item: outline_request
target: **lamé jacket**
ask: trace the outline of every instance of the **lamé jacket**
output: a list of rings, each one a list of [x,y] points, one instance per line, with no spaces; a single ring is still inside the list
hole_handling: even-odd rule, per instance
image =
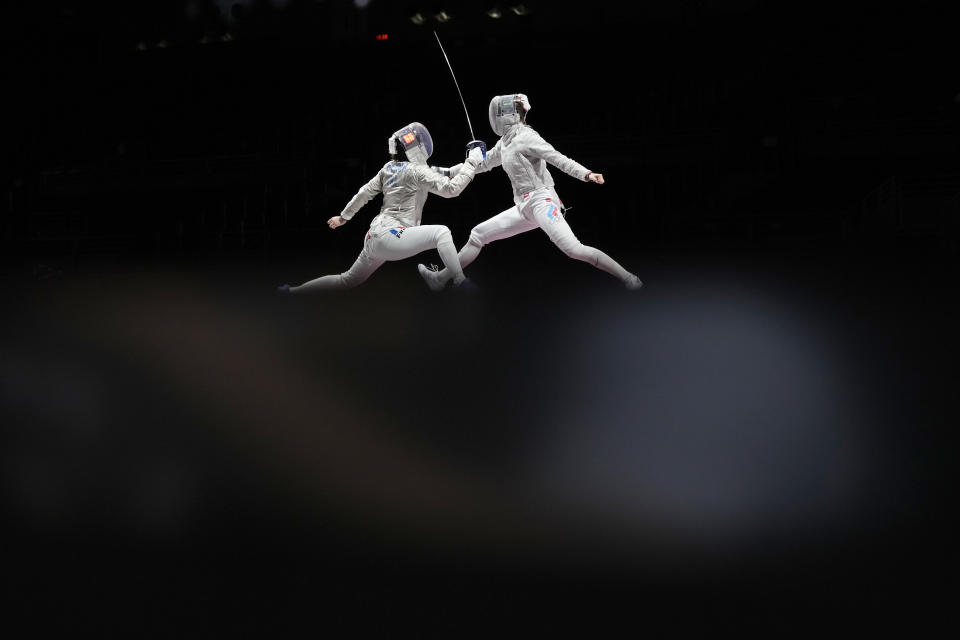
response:
[[[577,179],[585,181],[590,171],[581,164],[559,152],[531,127],[522,123],[509,126],[504,134],[487,154],[485,158],[476,169],[476,173],[482,173],[501,165],[511,181],[515,205],[521,206],[524,201],[523,195],[542,188],[553,188],[554,181],[547,167],[548,163]],[[457,175],[467,163],[463,163],[450,168],[451,175]]]
[[[459,171],[453,179],[436,169],[420,163],[390,161],[383,166],[374,177],[363,186],[346,205],[339,216],[348,221],[368,202],[378,194],[383,193],[383,202],[380,213],[371,221],[370,230],[396,226],[411,227],[420,225],[424,204],[429,193],[433,193],[446,198],[453,198],[460,194],[473,179],[476,168],[470,161],[458,165]]]

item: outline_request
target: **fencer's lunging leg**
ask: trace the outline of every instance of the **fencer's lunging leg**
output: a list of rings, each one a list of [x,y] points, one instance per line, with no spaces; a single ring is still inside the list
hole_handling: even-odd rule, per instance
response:
[[[307,282],[297,287],[290,287],[290,293],[308,293],[327,290],[352,288],[364,282],[386,261],[401,260],[433,248],[437,249],[448,268],[444,270],[444,283],[450,278],[458,286],[464,279],[451,233],[447,227],[442,225],[423,225],[416,227],[398,227],[371,232],[365,241],[364,248],[360,255],[348,271],[338,274],[323,276]]]
[[[461,268],[469,266],[476,258],[479,254],[484,244],[482,237],[475,227],[471,232],[468,242],[461,248],[458,254],[458,262]]]
[[[639,288],[641,284],[638,278],[623,267],[604,252],[580,242],[566,221],[559,207],[548,199],[536,204],[535,216],[540,226],[564,254],[574,259],[583,261],[612,275],[622,281],[624,285],[631,289]]]
[[[466,268],[475,260],[483,246],[492,242],[510,237],[530,230],[536,227],[536,223],[524,217],[515,206],[479,224],[472,229],[469,240],[459,252],[459,261],[462,268]]]
[[[442,225],[424,225],[431,228],[436,228],[433,241],[440,256],[445,268],[437,272],[431,271],[422,264],[418,264],[418,271],[431,290],[438,292],[444,289],[451,280],[456,288],[466,279],[463,272],[452,236],[448,228]]]
[[[363,250],[354,263],[346,272],[323,276],[309,281],[301,285],[289,289],[290,293],[300,294],[317,292],[327,290],[349,289],[365,282],[385,261],[370,254],[368,238]]]
[[[577,241],[572,244],[566,244],[560,247],[563,252],[569,257],[586,262],[616,277],[626,284],[633,276],[607,254],[593,247],[587,246]]]
[[[438,276],[440,283],[445,285],[447,281],[452,280],[454,286],[459,286],[465,278],[460,260],[451,234],[449,230],[446,226],[440,226],[441,230],[436,234],[436,248],[445,266],[442,276]]]
[[[475,226],[471,231],[468,242],[462,247],[458,254],[458,263],[462,270],[470,265],[476,258],[485,244],[531,230],[537,226],[535,222],[528,220],[522,216],[516,207],[512,207]],[[420,265],[420,274],[432,288],[437,289],[449,277],[448,270],[444,269],[434,273]]]
[[[465,278],[457,256],[456,248],[449,230],[445,225],[423,225],[415,227],[399,227],[387,230],[381,233],[373,246],[375,256],[392,261],[401,260],[425,251],[436,248],[447,268],[443,272],[443,280],[438,281],[442,286],[450,279],[458,286]]]

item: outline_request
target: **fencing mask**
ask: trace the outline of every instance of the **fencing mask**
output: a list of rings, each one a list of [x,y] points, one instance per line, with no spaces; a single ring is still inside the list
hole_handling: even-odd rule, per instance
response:
[[[489,107],[489,119],[491,127],[497,135],[502,136],[508,127],[521,121],[523,115],[530,111],[531,106],[526,94],[507,94],[509,95],[495,96],[491,101]],[[520,103],[519,110],[516,103]]]
[[[425,126],[417,122],[413,122],[393,133],[388,142],[388,150],[391,155],[397,154],[398,148],[402,148],[410,162],[417,163],[424,163],[432,155],[433,147],[432,137]]]

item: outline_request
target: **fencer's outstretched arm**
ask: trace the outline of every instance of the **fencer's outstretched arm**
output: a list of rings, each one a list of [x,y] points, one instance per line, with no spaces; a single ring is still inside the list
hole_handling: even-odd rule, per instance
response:
[[[478,149],[473,149],[467,161],[457,166],[455,177],[449,178],[428,167],[422,167],[418,174],[419,181],[426,186],[429,192],[448,198],[456,197],[466,188],[473,179],[477,166],[482,158],[482,152]]]
[[[582,181],[595,181],[589,177],[592,172],[579,163],[558,151],[531,127],[527,127],[525,132],[528,139],[528,144],[527,148],[531,154],[537,156],[571,176]],[[599,183],[602,184],[602,176]]]
[[[349,220],[354,216],[357,211],[378,194],[382,192],[382,169],[377,175],[364,185],[360,189],[346,205],[340,215],[343,220]]]
[[[486,158],[481,161],[476,170],[476,173],[482,173],[502,165],[501,146],[501,141],[498,140],[494,147],[488,150],[486,154]],[[465,164],[458,164],[449,168],[449,172],[451,176],[456,176]]]
[[[496,144],[492,148],[487,151],[486,156],[477,167],[476,173],[481,173],[489,171],[502,165],[502,151],[501,140],[498,140]]]
[[[464,163],[455,178],[448,178],[426,167],[421,171],[419,177],[421,184],[425,184],[429,192],[445,198],[452,198],[458,196],[472,180],[476,169],[468,163]]]

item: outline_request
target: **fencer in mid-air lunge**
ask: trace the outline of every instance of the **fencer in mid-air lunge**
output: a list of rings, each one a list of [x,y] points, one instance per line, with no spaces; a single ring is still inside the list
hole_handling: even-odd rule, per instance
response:
[[[322,276],[298,286],[281,285],[277,291],[297,294],[325,290],[350,288],[365,282],[384,262],[404,259],[435,247],[446,267],[445,274],[437,280],[445,286],[449,282],[459,287],[465,279],[450,231],[445,225],[420,225],[424,204],[430,192],[448,198],[456,197],[469,185],[483,156],[483,150],[477,146],[471,149],[465,162],[461,164],[455,177],[450,178],[447,170],[429,167],[426,162],[433,152],[433,141],[426,127],[416,121],[393,133],[388,140],[388,149],[392,159],[347,203],[341,214],[328,219],[328,227],[335,229],[350,220],[360,208],[378,194],[383,193],[383,203],[379,214],[372,221],[359,256],[351,267],[343,273]]]
[[[459,251],[459,266],[465,268],[474,261],[485,244],[540,227],[567,256],[586,262],[617,277],[628,289],[638,289],[642,284],[639,278],[625,269],[604,252],[580,243],[565,219],[564,207],[554,188],[554,181],[547,167],[548,163],[579,180],[603,184],[603,176],[590,170],[558,151],[524,121],[532,106],[524,93],[494,96],[489,105],[489,119],[491,127],[500,138],[476,169],[477,174],[502,165],[511,182],[515,205],[472,228],[468,243]],[[422,264],[418,265],[419,272],[431,289],[438,290],[444,287],[448,278],[447,269],[431,270]],[[453,175],[467,165],[456,165],[449,170]]]

